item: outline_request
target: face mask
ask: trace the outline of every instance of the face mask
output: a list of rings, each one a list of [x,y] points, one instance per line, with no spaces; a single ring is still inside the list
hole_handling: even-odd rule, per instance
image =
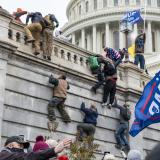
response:
[[[12,152],[21,153],[25,151],[23,149],[15,148],[10,148],[9,150]]]

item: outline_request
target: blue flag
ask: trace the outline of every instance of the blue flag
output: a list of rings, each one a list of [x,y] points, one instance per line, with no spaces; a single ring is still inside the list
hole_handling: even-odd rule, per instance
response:
[[[132,23],[132,25],[137,23],[144,20],[143,19],[141,16],[140,9],[138,10],[136,10],[128,12],[123,16],[122,21],[127,20],[131,25]]]
[[[131,127],[130,131],[130,135],[134,137],[135,136],[146,127],[150,125],[151,124],[160,122],[160,70],[154,77],[145,87],[141,97],[140,98],[138,102],[135,107],[135,119]]]

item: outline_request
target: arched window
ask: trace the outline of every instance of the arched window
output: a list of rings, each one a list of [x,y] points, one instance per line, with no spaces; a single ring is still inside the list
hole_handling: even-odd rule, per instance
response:
[[[129,0],[125,0],[125,5],[129,5]]]
[[[79,7],[79,15],[81,15],[81,4]]]
[[[114,0],[114,6],[118,6],[118,0]]]
[[[140,3],[141,5],[140,0],[136,0],[136,5],[140,5]]]
[[[89,8],[89,2],[87,0],[86,5],[86,14],[88,12]]]
[[[104,8],[107,7],[107,0],[103,0],[103,6]]]
[[[160,0],[157,0],[157,6],[160,7]]]
[[[119,32],[118,31],[114,31],[113,34],[113,44],[114,44],[113,48],[117,50],[119,50]]]
[[[149,6],[151,6],[151,0],[147,0],[148,7]]]
[[[97,10],[97,0],[94,0],[94,10]]]
[[[155,51],[155,32],[152,32],[152,47],[154,53]]]

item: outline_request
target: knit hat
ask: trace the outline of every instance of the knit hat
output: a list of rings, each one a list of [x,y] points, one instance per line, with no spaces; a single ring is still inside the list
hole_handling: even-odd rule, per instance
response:
[[[50,146],[48,147],[53,148],[57,146],[58,142],[57,141],[52,139],[48,139],[47,141],[46,139],[46,143]]]
[[[36,152],[40,150],[44,150],[49,148],[49,146],[46,142],[45,144],[44,137],[40,135],[41,136],[37,136],[36,138],[36,142],[33,148],[33,151]]]
[[[107,154],[106,156],[105,154],[104,160],[115,160],[115,156],[111,154]]]
[[[69,160],[67,156],[65,155],[61,155],[63,156],[59,156],[58,159],[59,160]]]
[[[136,150],[130,150],[128,154],[128,155],[127,159],[130,160],[142,160],[141,154],[140,151]]]

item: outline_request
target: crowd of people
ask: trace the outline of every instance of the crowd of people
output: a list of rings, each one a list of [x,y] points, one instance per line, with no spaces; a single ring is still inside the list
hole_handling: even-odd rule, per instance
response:
[[[103,92],[102,107],[108,106],[109,109],[116,108],[120,110],[120,122],[115,132],[115,138],[117,142],[115,147],[122,150],[122,154],[125,159],[132,160],[142,160],[141,155],[138,151],[130,150],[130,146],[128,141],[126,132],[128,132],[129,126],[129,121],[131,117],[131,112],[129,108],[129,104],[125,103],[123,106],[119,105],[117,100],[115,96],[116,94],[117,70],[118,65],[121,63],[124,57],[128,59],[128,51],[124,48],[117,51],[109,47],[104,48],[105,53],[105,57],[99,54],[90,56],[88,60],[89,64],[92,74],[96,74],[97,78],[97,82],[91,89],[92,92],[97,93],[97,89],[101,86],[103,86]],[[15,160],[19,159],[23,160],[46,160],[53,157],[57,157],[57,160],[69,160],[67,156],[65,155],[58,156],[58,154],[64,150],[65,148],[69,148],[71,141],[70,139],[65,139],[57,143],[55,140],[44,140],[44,136],[39,136],[36,138],[36,142],[32,150],[30,147],[30,144],[24,140],[21,136],[14,136],[7,139],[3,148],[0,153],[0,160]],[[35,48],[34,55],[37,55],[41,53],[40,44],[41,39],[43,36],[43,58],[51,61],[51,57],[53,45],[53,33],[54,29],[58,27],[59,23],[54,14],[49,14],[43,17],[40,12],[29,13],[19,8],[13,14],[14,18],[17,22],[22,23],[20,17],[25,14],[28,14],[26,20],[26,27],[24,28],[27,38],[27,43],[33,43]],[[49,118],[48,127],[51,132],[56,119],[54,108],[56,107],[62,116],[62,120],[66,123],[70,123],[71,119],[69,115],[65,109],[65,101],[67,97],[67,91],[70,87],[66,79],[66,75],[62,75],[56,79],[52,74],[49,78],[49,83],[54,85],[53,92],[53,96],[48,105],[48,120]],[[82,102],[80,109],[84,114],[83,122],[77,125],[77,135],[76,140],[81,141],[87,136],[94,137],[94,133],[95,134],[98,116],[98,112],[95,104],[93,102],[90,107],[91,108],[86,107],[85,102]],[[140,68],[145,70],[145,61],[144,56],[145,32],[136,37],[135,44],[135,50],[136,52],[134,65],[138,65],[140,62]],[[57,30],[54,36],[65,41],[70,41],[72,37],[63,37],[62,32]],[[109,153],[103,156],[103,160],[114,160],[115,156]],[[29,20],[30,18],[32,23],[28,25]],[[129,152],[128,157],[124,154]],[[24,149],[27,149],[27,152],[24,152]],[[134,158],[135,154],[138,157]]]

